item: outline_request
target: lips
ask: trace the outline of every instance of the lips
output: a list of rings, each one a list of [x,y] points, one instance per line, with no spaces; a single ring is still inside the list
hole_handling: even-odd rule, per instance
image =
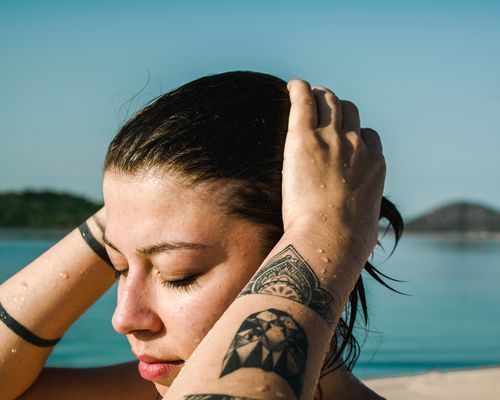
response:
[[[138,365],[138,369],[140,374],[143,379],[151,381],[156,381],[163,380],[170,375],[178,372],[182,367],[185,361],[181,360],[163,360],[147,355],[135,355],[140,361]]]

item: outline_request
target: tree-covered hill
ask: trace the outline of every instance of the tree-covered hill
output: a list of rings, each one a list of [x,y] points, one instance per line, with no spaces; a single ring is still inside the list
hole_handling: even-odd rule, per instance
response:
[[[77,226],[102,206],[80,196],[64,193],[59,193],[51,191],[25,191],[23,192],[0,192],[0,227],[33,228],[71,228]]]
[[[495,233],[500,232],[500,212],[489,207],[469,202],[458,202],[443,206],[410,221],[405,226],[405,230],[409,232],[442,233]]]

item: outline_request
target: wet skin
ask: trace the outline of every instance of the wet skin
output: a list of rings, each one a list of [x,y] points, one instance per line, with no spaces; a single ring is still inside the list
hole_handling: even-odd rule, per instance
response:
[[[188,185],[174,176],[163,173],[151,173],[133,176],[107,171],[104,177],[104,196],[107,214],[105,238],[107,250],[116,269],[123,272],[119,282],[117,306],[112,321],[115,330],[127,336],[133,352],[142,360],[139,369],[144,378],[152,380],[160,393],[164,394],[182,367],[182,362],[188,358],[202,339],[250,279],[269,251],[263,244],[265,227],[228,214],[224,208],[227,195],[225,187],[212,183]]]

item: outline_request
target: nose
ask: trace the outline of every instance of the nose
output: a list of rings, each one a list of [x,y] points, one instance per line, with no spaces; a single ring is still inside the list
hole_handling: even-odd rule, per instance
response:
[[[154,310],[154,306],[153,301],[154,295],[148,287],[147,279],[139,275],[135,275],[129,272],[127,277],[122,277],[119,283],[118,290],[117,305],[112,318],[112,324],[114,329],[119,333],[126,335],[137,333],[155,333],[160,332],[163,328],[163,323],[160,317]]]

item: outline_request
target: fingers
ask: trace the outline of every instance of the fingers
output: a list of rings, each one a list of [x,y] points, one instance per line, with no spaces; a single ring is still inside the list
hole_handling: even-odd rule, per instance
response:
[[[318,128],[326,127],[331,124],[334,128],[336,132],[340,132],[342,124],[342,117],[340,101],[332,91],[324,87],[313,87],[312,90],[316,101],[317,107]]]
[[[342,129],[346,134],[350,132],[356,132],[359,136],[360,132],[360,120],[358,108],[352,102],[348,101],[341,101],[342,111]]]
[[[307,131],[316,129],[317,125],[317,115],[316,102],[309,83],[302,80],[294,79],[289,82],[287,86],[289,91],[291,105],[288,128],[289,132],[294,131]]]
[[[370,128],[362,128],[361,131],[361,136],[366,146],[371,149],[379,151],[381,153],[383,153],[383,148],[380,137],[376,131]]]

